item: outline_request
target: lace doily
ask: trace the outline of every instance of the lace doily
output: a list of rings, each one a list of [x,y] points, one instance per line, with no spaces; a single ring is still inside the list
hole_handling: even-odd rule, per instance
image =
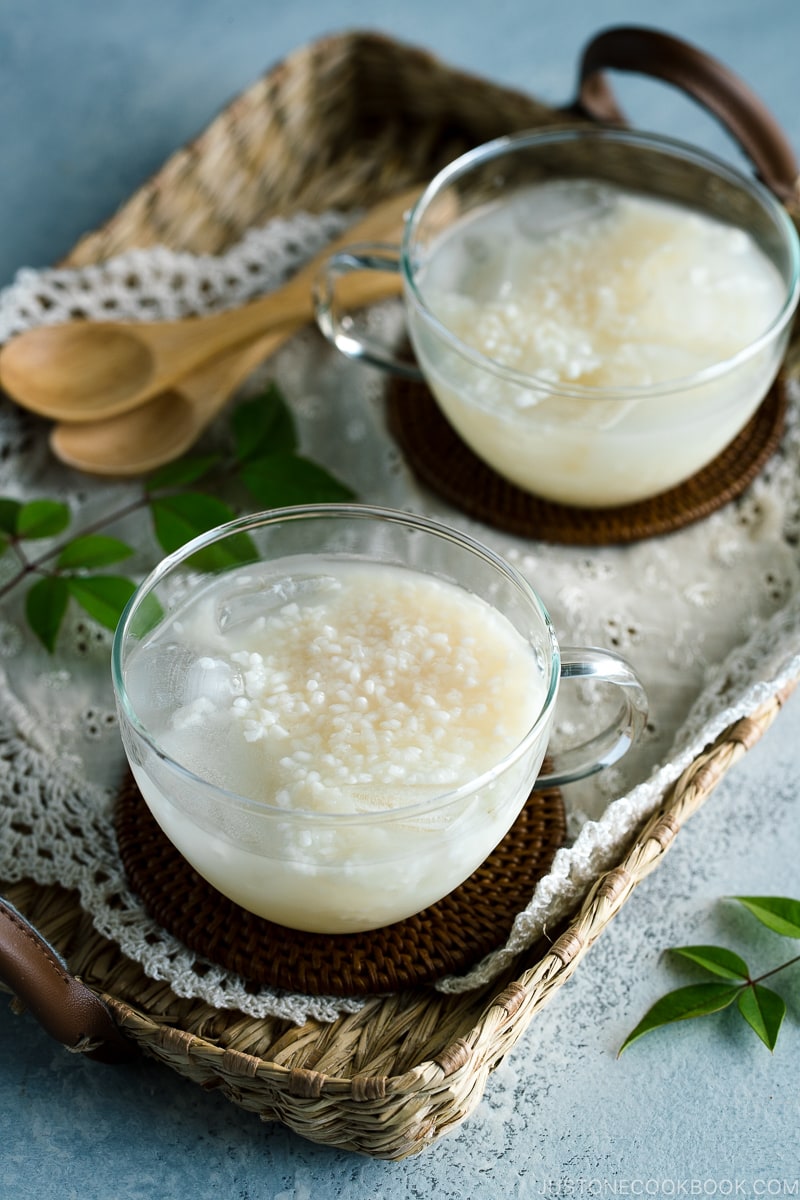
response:
[[[363,501],[416,511],[466,529],[513,562],[534,584],[549,608],[562,644],[605,645],[631,659],[651,697],[651,719],[641,744],[616,767],[564,791],[571,837],[512,930],[508,943],[463,977],[442,980],[440,989],[459,992],[486,982],[568,910],[592,879],[614,862],[622,840],[658,804],[665,789],[714,737],[800,675],[800,439],[794,390],[782,448],[743,497],[701,523],[666,537],[624,547],[572,548],[525,541],[480,526],[418,487],[385,430],[381,401],[384,380],[374,369],[346,361],[307,329],[257,372],[241,395],[252,394],[268,378],[276,380],[293,407],[304,452],[348,482]],[[25,624],[22,588],[6,597],[0,621],[0,717],[0,878],[75,887],[96,926],[152,977],[167,981],[177,994],[257,1016],[328,1020],[360,1003],[248,989],[244,981],[196,958],[148,917],[126,883],[111,824],[113,800],[124,768],[109,673],[110,636],[70,612],[52,659],[36,642]],[[347,225],[351,216],[331,213],[272,222],[219,258],[172,253],[166,249],[132,252],[106,264],[81,270],[23,271],[0,297],[0,341],[35,323],[63,321],[79,313],[93,319],[173,317],[232,305],[273,287]],[[139,493],[135,483],[88,480],[51,459],[42,423],[5,401],[0,409],[0,494],[18,498],[59,497],[70,503],[75,531],[101,515],[121,509]],[[161,555],[142,516],[122,520],[113,531],[138,548],[129,570],[143,575]],[[580,687],[564,684],[555,737],[567,741],[580,729],[593,698]],[[396,331],[402,322],[398,306],[389,303],[368,318],[381,330]],[[209,447],[224,435],[224,417],[205,436]],[[0,585],[12,576],[15,564],[0,557]]]

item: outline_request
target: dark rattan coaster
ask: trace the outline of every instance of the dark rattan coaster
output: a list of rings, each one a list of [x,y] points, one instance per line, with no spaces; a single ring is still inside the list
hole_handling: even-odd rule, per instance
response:
[[[785,383],[779,378],[748,425],[715,460],[685,483],[643,502],[613,508],[583,509],[568,507],[533,496],[503,478],[473,453],[449,425],[425,384],[393,378],[387,393],[388,427],[414,473],[425,485],[471,517],[507,532],[552,543],[579,545],[605,545],[627,543],[675,531],[707,516],[742,493],[776,449],[782,435],[787,404]]]
[[[258,985],[270,985],[305,994],[342,996],[388,993],[428,983],[451,973],[463,972],[505,941],[516,914],[528,904],[537,880],[546,873],[565,835],[565,813],[558,789],[534,791],[512,829],[483,865],[463,884],[439,902],[411,918],[375,931],[334,936],[293,931],[253,915],[220,894],[196,873],[162,833],[132,779],[121,789],[116,812],[116,830],[121,857],[131,886],[152,918],[196,953]]]

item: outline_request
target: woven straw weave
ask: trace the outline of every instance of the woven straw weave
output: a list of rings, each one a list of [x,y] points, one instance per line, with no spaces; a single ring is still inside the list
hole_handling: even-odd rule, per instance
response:
[[[688,769],[610,872],[599,879],[555,941],[529,950],[505,977],[476,992],[450,997],[426,989],[369,999],[364,1008],[327,1026],[311,1021],[300,1027],[272,1018],[258,1020],[176,997],[165,984],[153,981],[98,934],[72,894],[26,882],[1,889],[64,956],[72,970],[105,999],[125,1033],[145,1051],[204,1088],[219,1088],[235,1103],[267,1120],[278,1120],[311,1140],[381,1158],[398,1159],[422,1150],[469,1114],[481,1099],[487,1077],[523,1034],[535,1013],[565,981],[641,879],[658,864],[686,819],[702,804],[728,769],[756,742],[780,710],[780,696],[731,728]],[[574,120],[527,97],[453,71],[425,53],[372,34],[354,34],[326,39],[298,51],[238,98],[192,144],[176,153],[103,228],[84,237],[66,260],[70,266],[93,263],[132,248],[161,244],[192,252],[219,252],[240,238],[248,228],[292,210],[363,206],[394,190],[425,179],[463,150],[505,132]]]
[[[535,1014],[567,979],[637,885],[660,862],[683,824],[704,802],[732,765],[757,742],[778,714],[784,697],[779,696],[748,718],[739,721],[690,766],[612,869],[597,879],[577,913],[551,943],[536,946],[522,956],[511,972],[481,990],[453,997],[426,990],[373,998],[358,1012],[326,1025],[310,1021],[300,1027],[272,1018],[258,1020],[176,997],[165,984],[152,981],[97,933],[71,893],[24,883],[8,887],[5,894],[65,956],[73,972],[105,999],[125,1034],[151,1055],[203,1088],[218,1088],[236,1104],[269,1120],[278,1120],[310,1140],[380,1158],[399,1159],[419,1152],[467,1116],[481,1100],[486,1080],[525,1031]]]

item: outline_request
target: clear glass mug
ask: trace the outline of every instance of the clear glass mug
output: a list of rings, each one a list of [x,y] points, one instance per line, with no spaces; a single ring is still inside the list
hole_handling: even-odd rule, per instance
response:
[[[288,927],[334,933],[376,928],[404,918],[439,900],[470,875],[507,833],[533,788],[579,779],[619,759],[642,732],[647,712],[646,693],[630,665],[616,654],[596,649],[560,648],[542,600],[518,571],[472,537],[418,516],[361,505],[318,505],[285,509],[243,518],[201,536],[164,560],[140,586],[119,622],[113,645],[112,672],[124,748],[140,791],[166,836],[206,880],[245,908]],[[241,651],[277,602],[279,610],[302,581],[354,565],[403,573],[404,579],[441,581],[478,606],[475,635],[485,646],[487,605],[509,630],[525,659],[523,685],[533,698],[520,733],[473,776],[466,774],[454,786],[434,783],[411,797],[382,785],[379,806],[370,803],[368,784],[360,785],[352,798],[345,785],[331,784],[335,808],[293,809],[268,789],[278,759],[299,749],[291,730],[275,751],[265,738],[248,741],[237,728],[231,711],[247,692],[225,639],[231,630]],[[607,726],[554,758],[547,775],[540,774],[562,680],[587,679],[609,684],[618,694],[619,710]],[[326,768],[319,742],[299,751],[324,777]],[[200,602],[206,615],[192,626],[186,606]],[[302,583],[298,604],[314,603],[315,592]]]
[[[426,381],[449,423],[478,456],[519,487],[553,501],[580,507],[612,506],[640,501],[676,486],[712,461],[746,425],[773,383],[784,355],[800,290],[798,236],[783,207],[765,187],[710,155],[670,139],[620,130],[558,128],[497,139],[458,158],[431,181],[406,220],[401,246],[356,246],[331,257],[315,288],[316,317],[323,334],[346,355]],[[553,336],[552,358],[531,374],[513,365],[518,349],[501,329],[498,350],[457,333],[460,299],[484,294],[495,305],[516,269],[520,276],[531,239],[530,196],[543,185],[574,190],[550,192],[550,211],[535,219],[568,224],[602,215],[612,189],[673,203],[746,232],[766,260],[774,294],[764,304],[771,314],[735,352],[694,369],[698,357],[688,348],[700,325],[691,280],[681,303],[669,302],[669,321],[686,339],[659,344],[660,328],[647,345],[635,345],[629,379],[611,386],[573,382],[567,377],[586,348],[565,348],[563,328]],[[408,366],[374,336],[362,335],[336,301],[336,279],[353,270],[397,271],[401,274],[407,329],[419,369]],[[488,215],[504,225],[489,241],[477,225]],[[590,262],[588,282],[600,299],[604,278],[592,279]],[[484,329],[496,309],[479,310]],[[596,361],[605,363],[602,337],[597,342]],[[604,335],[606,317],[601,310],[596,331]],[[534,319],[541,329],[549,314],[540,310]],[[715,305],[701,302],[704,321]],[[520,332],[527,338],[533,319]],[[731,241],[732,262],[739,252]]]

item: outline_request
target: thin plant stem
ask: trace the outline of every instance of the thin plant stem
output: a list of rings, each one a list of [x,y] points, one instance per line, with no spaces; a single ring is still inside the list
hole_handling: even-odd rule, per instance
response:
[[[74,539],[74,535],[59,542],[37,558],[28,559],[19,546],[20,539],[11,539],[10,543],[22,565],[21,570],[10,580],[0,587],[0,599],[4,598],[28,575],[33,574],[62,551]],[[156,493],[145,490],[143,495],[112,513],[99,518],[83,527],[78,536],[86,536],[97,532],[148,506]],[[223,466],[219,473],[223,479],[232,474],[231,468]]]
[[[22,564],[21,570],[0,588],[0,599],[12,591],[24,577],[37,571],[45,564],[60,554],[62,550],[74,540],[74,535],[59,542],[37,558],[27,559],[21,550],[17,539],[12,539],[11,544]],[[150,497],[146,495],[124,506],[115,512],[98,519],[82,528],[79,536],[84,537],[100,530],[147,506]]]
[[[800,954],[784,963],[762,974],[756,978],[748,981],[748,984],[753,985],[758,983],[783,970],[800,961]]]

